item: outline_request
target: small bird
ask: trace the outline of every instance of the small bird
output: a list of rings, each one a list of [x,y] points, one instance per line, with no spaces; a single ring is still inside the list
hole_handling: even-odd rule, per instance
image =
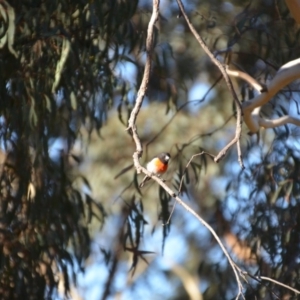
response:
[[[162,153],[161,153],[155,157],[149,162],[148,162],[146,167],[148,171],[155,175],[159,176],[163,174],[167,171],[168,165],[168,163],[171,157],[169,153],[164,152]],[[139,187],[142,188],[147,181],[151,179],[152,178],[146,175],[143,180],[140,184]]]

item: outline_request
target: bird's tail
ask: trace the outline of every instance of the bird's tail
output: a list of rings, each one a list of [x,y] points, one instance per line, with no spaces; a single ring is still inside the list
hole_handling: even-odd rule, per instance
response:
[[[145,183],[151,179],[151,177],[149,177],[146,175],[142,181],[139,186],[141,189],[143,187]]]

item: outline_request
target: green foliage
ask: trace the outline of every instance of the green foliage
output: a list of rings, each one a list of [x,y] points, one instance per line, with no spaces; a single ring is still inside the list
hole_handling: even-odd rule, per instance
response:
[[[266,155],[262,148],[253,145],[247,152],[244,157],[248,166],[247,170],[239,174],[239,180],[235,182],[231,182],[227,189],[228,198],[225,199],[224,205],[224,209],[227,210],[228,201],[236,200],[236,210],[234,214],[237,220],[231,225],[238,229],[238,235],[247,237],[247,241],[251,248],[258,262],[258,274],[270,277],[297,289],[300,287],[297,280],[297,262],[299,259],[299,202],[300,198],[299,181],[299,151],[295,148],[297,136],[290,135],[288,139],[286,134],[279,134],[272,144]],[[272,285],[268,288],[278,295],[284,295],[287,291],[275,285]],[[258,297],[266,287],[262,284],[254,291],[249,291],[252,296]],[[256,156],[254,164],[253,162],[253,155]],[[282,141],[286,141],[285,146]],[[246,221],[244,216],[248,216]]]
[[[123,97],[129,90],[114,76],[114,67],[123,56],[140,42],[130,20],[134,14],[137,6],[137,1],[54,1],[14,1],[10,3],[16,17],[15,23],[14,48],[16,55],[9,49],[3,48],[0,54],[0,102],[1,130],[0,134],[2,149],[0,225],[1,229],[1,254],[0,293],[1,299],[35,299],[50,298],[57,287],[57,273],[61,273],[67,294],[70,287],[68,265],[73,267],[72,273],[75,277],[74,259],[81,270],[84,266],[85,260],[90,252],[90,236],[87,225],[95,215],[102,222],[105,215],[104,208],[83,191],[83,184],[77,184],[78,175],[71,173],[72,158],[78,159],[70,152],[82,126],[86,127],[89,132],[100,129],[107,118],[107,110],[114,105],[114,94],[121,92]],[[57,157],[50,156],[51,145],[58,137],[61,141],[63,149]],[[7,31],[12,29],[1,19],[2,24]],[[87,187],[88,183],[84,177],[80,176]],[[8,11],[6,17],[9,21]]]

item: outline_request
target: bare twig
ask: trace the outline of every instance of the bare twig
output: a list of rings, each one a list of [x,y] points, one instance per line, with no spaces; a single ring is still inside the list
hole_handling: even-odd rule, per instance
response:
[[[223,128],[231,119],[234,115],[231,115],[221,126],[207,133],[201,134],[194,137],[187,143],[185,143],[181,149],[181,151],[187,146],[191,144],[197,140],[198,139],[206,136],[210,136],[212,135]],[[206,154],[210,156],[214,161],[215,157],[214,155],[204,151],[201,152],[196,154],[195,154],[192,156],[185,167],[184,171],[181,178],[180,183],[178,190],[178,193],[180,193],[182,186],[185,174],[187,169],[194,158],[201,155]]]
[[[190,139],[190,141],[188,143],[184,144],[185,146],[190,144],[193,143],[199,139],[207,136],[211,136],[215,133],[223,128],[224,128],[224,127],[234,116],[234,114],[232,114],[232,115],[228,117],[226,121],[224,121],[224,123],[220,126],[209,132],[201,134],[199,134]]]
[[[136,145],[136,151],[133,156],[140,157],[143,151],[141,142],[138,136],[137,131],[136,124],[135,124],[137,116],[140,110],[144,97],[146,94],[148,87],[149,80],[150,76],[152,59],[153,47],[153,36],[154,26],[159,16],[159,6],[160,0],[153,0],[153,10],[151,18],[149,22],[147,33],[146,48],[147,55],[145,67],[142,81],[138,92],[137,97],[135,104],[128,121],[128,126],[127,130],[131,130],[132,135]],[[139,164],[135,166],[138,173],[140,173]],[[133,161],[138,161],[137,159]]]
[[[293,288],[289,286],[271,278],[264,276],[255,276],[246,271],[243,271],[237,267],[241,273],[250,277],[250,278],[254,279],[259,282],[261,282],[263,280],[272,282],[277,285],[281,286],[292,291],[297,294],[300,294],[300,291]]]
[[[147,148],[149,144],[150,144],[163,133],[166,128],[170,125],[173,120],[182,109],[189,104],[193,103],[194,102],[198,103],[202,103],[206,98],[213,88],[219,83],[222,78],[222,76],[220,76],[211,86],[206,92],[202,98],[198,100],[191,100],[186,102],[179,107],[176,111],[176,112],[171,118],[161,129],[152,139],[147,142],[146,147]]]
[[[263,90],[263,86],[256,80],[253,77],[246,73],[242,71],[238,70],[233,70],[229,69],[229,66],[226,66],[227,74],[234,77],[240,78],[246,81],[247,82],[255,89],[259,92],[260,92]]]
[[[296,293],[296,294],[300,294],[300,291],[293,288],[280,282],[268,277],[262,276],[257,277],[262,280],[264,280],[269,281],[286,288],[287,289],[288,289]]]
[[[209,57],[214,64],[218,67],[224,78],[229,90],[233,96],[237,111],[236,132],[235,136],[232,141],[227,144],[220,152],[215,158],[215,162],[219,162],[226,154],[229,149],[232,145],[237,144],[239,158],[239,162],[242,169],[244,169],[241,153],[239,140],[241,135],[242,123],[242,111],[241,104],[238,98],[234,89],[231,81],[226,71],[226,68],[222,64],[213,54],[209,49],[202,38],[198,33],[190,21],[186,13],[185,12],[184,7],[181,0],[177,0],[177,2],[181,12],[185,19],[191,31],[202,48]]]
[[[214,155],[211,154],[204,151],[201,152],[196,154],[195,154],[191,157],[187,164],[188,165],[186,165],[181,178],[180,183],[178,190],[179,195],[180,194],[183,182],[184,176],[186,172],[187,168],[188,168],[192,161],[195,157],[200,156],[204,154],[210,155],[209,156],[213,159],[215,158]]]
[[[223,244],[221,240],[217,234],[211,226],[202,218],[189,206],[166,185],[159,177],[153,176],[152,175],[152,179],[156,181],[168,194],[176,200],[178,204],[179,204],[191,214],[207,228],[216,240],[231,266],[236,278],[236,283],[237,281],[239,291],[237,297],[236,295],[236,300],[239,299],[240,295],[243,299],[245,299],[243,295],[243,286],[241,282],[240,277],[237,271],[238,269],[235,264],[230,255]],[[146,170],[146,169],[142,167],[142,172],[149,176],[152,174]]]

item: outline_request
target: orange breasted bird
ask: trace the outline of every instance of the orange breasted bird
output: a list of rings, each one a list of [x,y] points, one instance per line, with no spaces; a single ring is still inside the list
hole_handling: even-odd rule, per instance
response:
[[[162,153],[161,153],[148,162],[146,167],[148,171],[152,173],[152,174],[160,177],[160,176],[166,172],[168,167],[168,163],[171,157],[169,153],[164,152]],[[152,178],[146,175],[143,180],[140,184],[139,187],[142,188],[147,181],[151,179]]]

